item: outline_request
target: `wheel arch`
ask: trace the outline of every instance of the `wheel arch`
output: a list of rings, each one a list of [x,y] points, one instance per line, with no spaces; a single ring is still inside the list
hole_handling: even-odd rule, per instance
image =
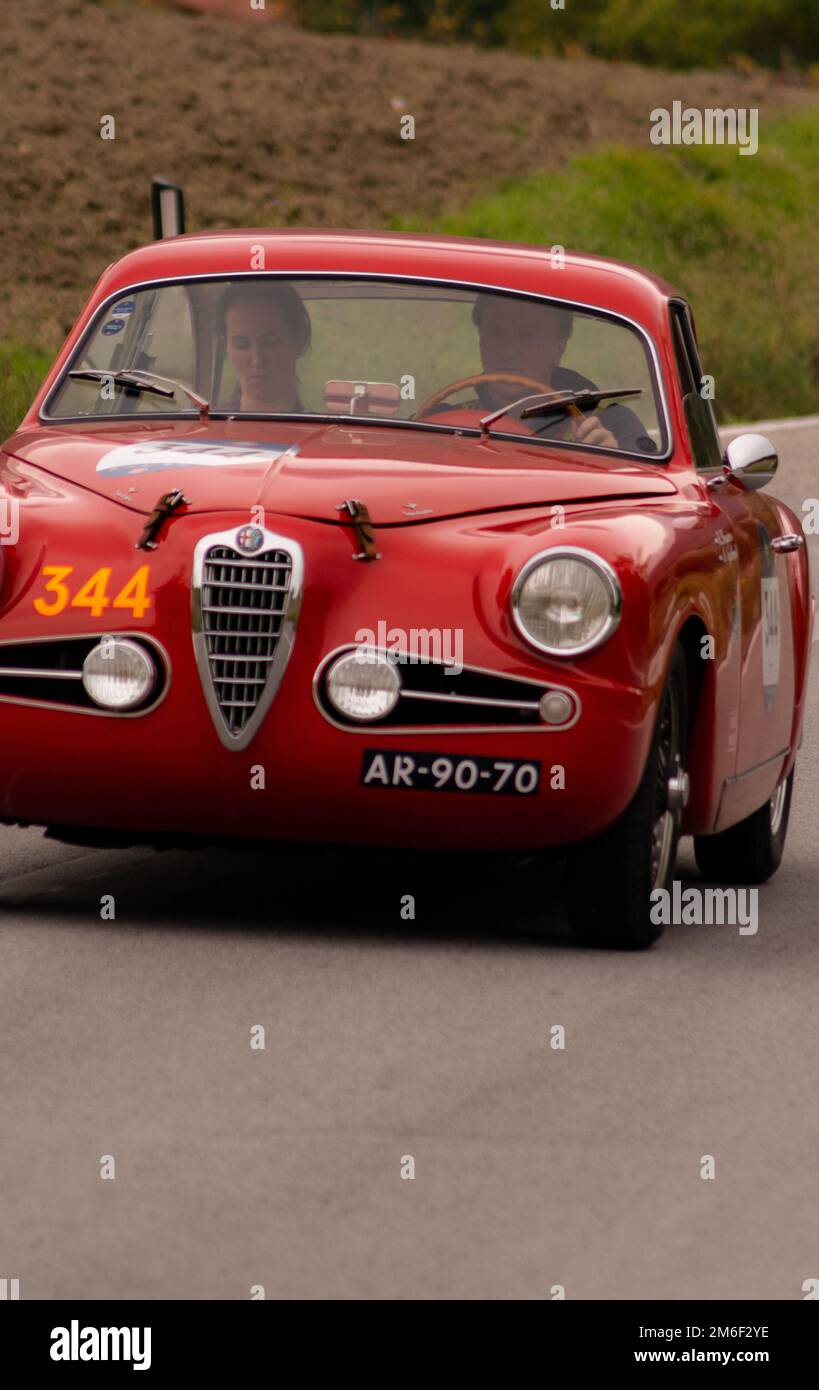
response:
[[[705,693],[708,663],[702,656],[702,639],[708,637],[708,630],[705,623],[699,614],[691,614],[684,621],[677,635],[676,641],[681,645],[685,656],[688,679],[688,727],[689,741],[699,714],[700,705]]]
[[[685,658],[688,680],[688,717],[686,767],[690,780],[690,800],[683,819],[683,833],[693,833],[692,827],[699,829],[703,820],[709,823],[714,813],[718,790],[714,785],[714,743],[716,735],[716,704],[717,662],[703,655],[703,640],[711,635],[705,621],[699,613],[688,613],[677,632],[674,645],[680,644]]]

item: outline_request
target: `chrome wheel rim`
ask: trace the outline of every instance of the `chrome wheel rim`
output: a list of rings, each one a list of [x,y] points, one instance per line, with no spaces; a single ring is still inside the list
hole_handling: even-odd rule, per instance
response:
[[[776,836],[781,828],[784,812],[787,789],[787,779],[784,779],[778,786],[770,799],[770,828],[772,836]]]
[[[669,807],[669,781],[681,773],[679,702],[673,685],[667,692],[661,715],[657,747],[657,763],[655,785],[655,810],[652,833],[650,878],[652,890],[663,886],[666,880],[678,824],[681,818],[681,810],[672,811]]]
[[[664,885],[667,874],[675,826],[675,817],[669,810],[655,820],[652,843],[652,854],[651,877],[652,890]]]

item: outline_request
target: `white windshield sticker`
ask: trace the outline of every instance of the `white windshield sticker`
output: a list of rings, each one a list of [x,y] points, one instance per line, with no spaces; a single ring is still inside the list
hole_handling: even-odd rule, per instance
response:
[[[272,464],[286,452],[297,453],[298,447],[279,443],[259,441],[199,441],[160,440],[120,446],[108,452],[97,464],[96,473],[111,476],[127,476],[158,471],[197,467],[221,468],[227,466],[256,468]]]

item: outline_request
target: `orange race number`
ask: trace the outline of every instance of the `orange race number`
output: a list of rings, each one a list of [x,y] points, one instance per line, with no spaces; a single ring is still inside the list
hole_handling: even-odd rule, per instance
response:
[[[141,619],[152,605],[149,589],[150,565],[141,566],[127,581],[112,600],[108,592],[112,572],[110,567],[101,567],[83,582],[75,580],[69,586],[68,579],[74,572],[74,566],[49,565],[43,568],[41,577],[44,582],[44,593],[33,600],[35,610],[44,617],[55,617],[69,606],[88,609],[89,617],[102,618],[109,606],[130,611],[134,619]]]

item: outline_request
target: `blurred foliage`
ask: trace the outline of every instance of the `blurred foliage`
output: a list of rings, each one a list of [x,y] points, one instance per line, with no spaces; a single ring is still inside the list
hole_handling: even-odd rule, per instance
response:
[[[716,377],[716,412],[723,422],[816,413],[819,400],[819,245],[819,112],[810,111],[767,124],[758,154],[747,158],[728,146],[673,147],[663,151],[609,148],[573,159],[562,173],[539,173],[524,180],[505,179],[496,192],[438,220],[394,219],[394,228],[503,240],[609,256],[642,266],[667,279],[690,300],[695,315],[705,371]]]
[[[681,68],[734,65],[746,69],[758,64],[773,67],[806,66],[819,60],[819,8],[816,0],[581,0],[563,0],[565,8],[553,8],[560,0],[287,0],[287,8],[298,23],[315,30],[376,35],[418,36],[435,40],[466,40],[489,46],[503,45],[521,51],[574,57],[582,53],[603,58]]]
[[[0,444],[11,434],[27,411],[50,367],[57,350],[56,344],[53,352],[48,353],[13,342],[0,342]]]

